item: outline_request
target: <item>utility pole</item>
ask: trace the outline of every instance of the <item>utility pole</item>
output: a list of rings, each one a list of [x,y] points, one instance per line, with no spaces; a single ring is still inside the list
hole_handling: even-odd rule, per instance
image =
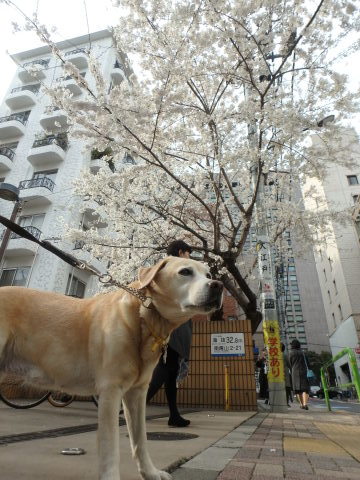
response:
[[[269,390],[269,404],[272,412],[287,412],[287,405],[285,381],[283,355],[281,350],[280,327],[277,309],[276,294],[274,282],[274,271],[272,257],[272,252],[269,237],[266,212],[264,200],[264,176],[261,172],[259,182],[255,207],[255,217],[257,228],[257,241],[256,248],[258,256],[258,262],[260,278],[260,305],[263,318],[263,324],[264,342],[266,347],[268,359],[268,371],[267,375]],[[252,169],[252,183],[255,188],[258,176],[258,168],[254,166]]]

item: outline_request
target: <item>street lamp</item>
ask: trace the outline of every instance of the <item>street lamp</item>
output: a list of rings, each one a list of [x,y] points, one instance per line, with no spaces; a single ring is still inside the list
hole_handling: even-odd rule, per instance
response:
[[[15,202],[15,203],[10,219],[13,223],[15,220],[17,215],[21,208],[21,201],[19,197],[19,188],[11,184],[5,183],[0,183],[0,198],[9,201]],[[4,231],[4,235],[0,247],[0,266],[9,240],[12,231],[8,228]]]

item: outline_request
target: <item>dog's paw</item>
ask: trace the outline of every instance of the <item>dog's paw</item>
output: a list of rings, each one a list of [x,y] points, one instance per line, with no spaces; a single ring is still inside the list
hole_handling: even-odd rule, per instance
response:
[[[168,473],[164,471],[159,470],[155,470],[150,473],[148,473],[142,472],[141,475],[142,479],[145,480],[171,480],[172,478],[172,476]]]

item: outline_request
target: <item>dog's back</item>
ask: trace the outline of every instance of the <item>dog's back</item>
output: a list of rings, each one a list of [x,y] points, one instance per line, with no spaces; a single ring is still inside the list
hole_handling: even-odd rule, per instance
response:
[[[0,292],[0,371],[10,372],[26,378],[29,382],[53,387],[66,383],[66,378],[75,378],[71,383],[81,382],[81,378],[89,383],[89,376],[88,368],[84,369],[81,363],[88,364],[89,323],[84,315],[88,300],[77,299],[54,293],[34,290],[21,287],[1,287]]]

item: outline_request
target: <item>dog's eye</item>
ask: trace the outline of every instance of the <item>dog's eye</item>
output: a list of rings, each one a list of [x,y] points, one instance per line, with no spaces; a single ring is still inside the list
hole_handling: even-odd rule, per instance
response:
[[[207,273],[206,276],[207,278],[211,279],[212,277],[210,273]]]
[[[192,275],[192,270],[187,268],[184,268],[178,272],[181,275],[187,276]]]

